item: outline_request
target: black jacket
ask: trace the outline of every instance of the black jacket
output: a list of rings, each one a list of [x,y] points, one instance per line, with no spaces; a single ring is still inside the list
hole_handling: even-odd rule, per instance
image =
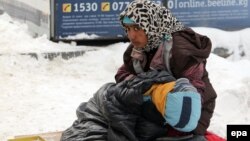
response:
[[[150,71],[152,72],[143,73],[139,75],[134,79],[115,84],[116,83],[109,83],[102,86],[94,95],[89,101],[81,104],[76,111],[78,119],[74,122],[72,126],[63,132],[62,136],[61,141],[85,141],[89,140],[118,141],[143,141],[152,140],[155,138],[166,134],[167,130],[163,125],[164,121],[159,112],[157,112],[155,108],[148,103],[143,102],[143,95],[153,84],[158,83],[162,83],[174,81],[176,79],[171,76],[165,71],[158,72],[156,71]]]

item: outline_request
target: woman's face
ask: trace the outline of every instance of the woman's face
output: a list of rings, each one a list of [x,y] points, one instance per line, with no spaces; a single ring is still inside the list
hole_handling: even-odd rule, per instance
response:
[[[127,34],[128,37],[132,45],[137,48],[144,48],[147,44],[148,41],[147,36],[144,30],[142,29],[137,25],[125,25],[126,30]]]

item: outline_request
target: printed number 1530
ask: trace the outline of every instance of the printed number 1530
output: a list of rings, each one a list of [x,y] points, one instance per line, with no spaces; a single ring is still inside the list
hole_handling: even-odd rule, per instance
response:
[[[74,10],[72,11],[77,12],[96,12],[98,9],[98,3],[94,2],[91,3],[89,2],[85,3],[75,3],[74,6]],[[116,11],[121,11],[126,8],[129,3],[130,2],[114,2],[109,4],[111,10]],[[100,4],[101,6],[101,3]]]

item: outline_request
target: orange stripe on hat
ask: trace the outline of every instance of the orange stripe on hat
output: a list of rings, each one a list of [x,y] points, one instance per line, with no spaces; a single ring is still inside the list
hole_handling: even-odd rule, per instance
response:
[[[170,91],[174,89],[175,83],[175,81],[171,82],[162,84],[155,84],[143,95],[147,95],[151,96],[152,101],[156,107],[158,111],[162,114],[163,117],[165,112],[165,107],[167,99],[167,96]]]

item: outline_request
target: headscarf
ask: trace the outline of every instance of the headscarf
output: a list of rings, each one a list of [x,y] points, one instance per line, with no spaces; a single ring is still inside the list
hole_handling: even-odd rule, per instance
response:
[[[162,40],[165,35],[171,36],[171,33],[182,30],[184,28],[183,24],[176,19],[172,14],[169,9],[165,8],[165,7],[148,0],[134,0],[134,1],[130,3],[127,7],[120,15],[120,20],[123,27],[124,27],[124,25],[122,21],[125,16],[126,16],[135,22],[138,26],[144,30],[147,36],[148,40],[148,42],[144,49],[147,51],[149,51],[160,46]]]

